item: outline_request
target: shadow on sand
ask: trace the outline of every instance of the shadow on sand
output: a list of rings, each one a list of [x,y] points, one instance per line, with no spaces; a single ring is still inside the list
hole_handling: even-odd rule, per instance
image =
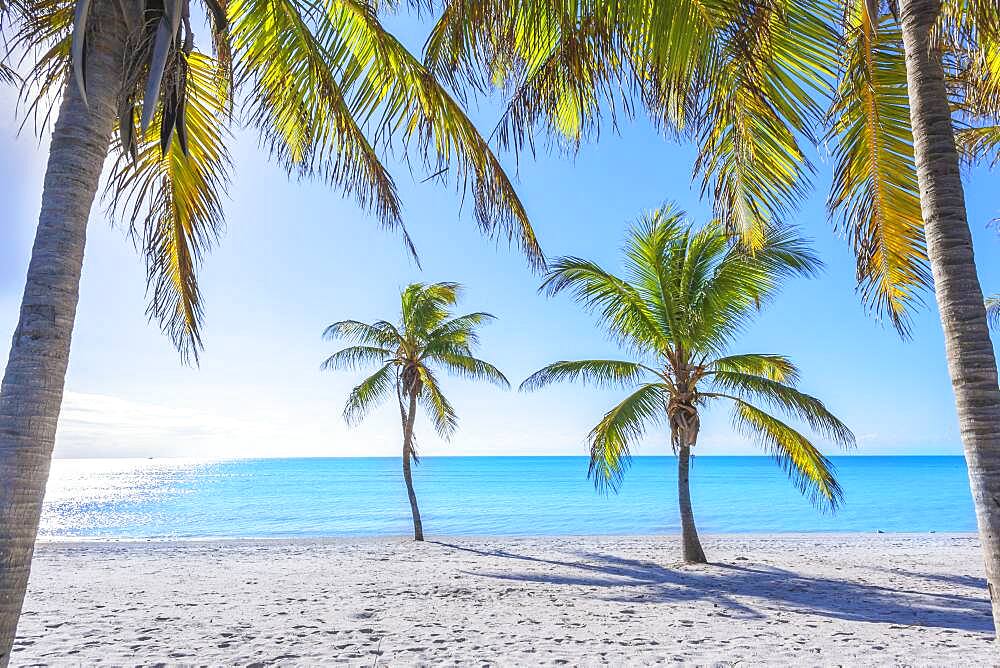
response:
[[[547,559],[500,550],[484,550],[436,541],[439,546],[487,556],[525,562],[532,569],[521,572],[466,572],[470,575],[505,580],[612,590],[606,600],[641,603],[703,601],[713,602],[737,619],[759,619],[766,616],[752,607],[753,599],[777,604],[809,614],[853,621],[945,628],[975,632],[993,633],[994,627],[984,579],[965,576],[952,577],[877,567],[872,567],[904,581],[923,580],[929,583],[926,589],[912,589],[871,584],[862,581],[810,576],[785,569],[767,566],[755,567],[716,563],[707,565],[668,567],[657,563],[592,552],[573,553],[572,560]],[[940,591],[941,583],[963,591],[959,593]]]

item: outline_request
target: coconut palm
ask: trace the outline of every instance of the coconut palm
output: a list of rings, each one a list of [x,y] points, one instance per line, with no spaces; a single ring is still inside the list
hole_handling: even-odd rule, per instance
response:
[[[758,441],[810,500],[832,510],[843,500],[831,463],[804,434],[769,411],[777,409],[843,446],[855,443],[851,431],[817,399],[797,389],[798,369],[784,355],[729,352],[739,333],[774,295],[785,276],[812,274],[821,263],[791,232],[767,231],[761,248],[753,253],[731,243],[723,225],[717,221],[696,230],[680,211],[667,207],[646,215],[629,234],[624,250],[625,274],[616,276],[590,261],[572,257],[555,259],[541,288],[551,295],[566,291],[598,316],[611,335],[635,353],[637,360],[559,361],[536,372],[522,383],[521,390],[534,390],[557,381],[578,380],[599,386],[627,388],[631,392],[590,431],[590,474],[598,488],[617,489],[630,460],[632,448],[652,426],[665,424],[669,428],[671,445],[678,459],[678,493],[685,562],[706,562],[696,529],[689,490],[689,461],[699,435],[702,411],[715,403],[730,403],[736,428]]]
[[[502,143],[534,147],[536,130],[573,151],[585,138],[598,136],[602,119],[616,120],[641,108],[672,134],[693,139],[700,151],[694,172],[724,223],[751,249],[761,244],[766,227],[786,218],[806,190],[812,170],[796,138],[822,139],[833,151],[834,177],[828,206],[856,251],[858,289],[867,306],[908,336],[911,312],[933,286],[940,317],[991,591],[1000,591],[1000,471],[1000,389],[972,247],[952,122],[978,127],[1000,117],[1000,8],[996,0],[627,0],[498,0],[487,3],[447,0],[425,50],[425,61],[440,75],[472,91],[499,85],[510,102],[496,134]],[[993,597],[994,620],[1000,627],[1000,594]]]
[[[412,514],[415,541],[423,541],[423,528],[411,474],[411,462],[418,463],[414,430],[418,403],[423,407],[441,438],[449,439],[457,427],[457,417],[451,405],[442,392],[436,372],[440,370],[477,381],[488,381],[506,389],[510,385],[504,375],[492,365],[473,356],[479,341],[476,329],[495,318],[491,314],[480,312],[454,317],[451,311],[459,299],[461,288],[457,283],[413,283],[401,293],[401,316],[397,325],[383,320],[370,324],[352,320],[336,322],[326,329],[324,336],[330,339],[347,339],[357,344],[339,351],[323,361],[323,369],[351,370],[370,365],[378,366],[377,370],[352,390],[342,413],[348,424],[356,424],[395,392],[402,425],[402,468]]]
[[[537,265],[542,259],[524,209],[494,154],[455,100],[383,26],[374,6],[365,0],[203,0],[210,42],[199,48],[193,37],[201,12],[191,12],[190,0],[0,0],[0,41],[12,50],[1,54],[3,80],[11,79],[12,65],[24,75],[24,105],[42,129],[54,121],[38,226],[20,313],[0,393],[0,666],[8,661],[26,585],[60,407],[75,315],[88,218],[107,157],[111,158],[106,180],[111,212],[129,227],[144,251],[148,272],[149,314],[173,340],[184,357],[196,360],[201,347],[202,302],[196,278],[200,258],[221,233],[225,190],[231,174],[230,129],[242,123],[256,128],[272,157],[296,176],[316,176],[354,197],[384,225],[401,228],[400,204],[394,180],[381,161],[386,152],[412,156],[413,165],[471,190],[475,219],[484,229],[517,241]]]

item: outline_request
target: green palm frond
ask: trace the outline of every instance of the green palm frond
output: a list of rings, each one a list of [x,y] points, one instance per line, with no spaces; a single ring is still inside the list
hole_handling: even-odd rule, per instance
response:
[[[447,353],[442,353],[426,357],[427,361],[437,363],[448,372],[475,381],[486,381],[505,389],[509,389],[510,383],[503,373],[491,364],[470,355]]]
[[[457,428],[458,420],[453,408],[441,391],[436,378],[426,366],[419,366],[419,372],[422,383],[422,389],[419,398],[421,404],[430,417],[438,435],[445,440],[449,440]]]
[[[890,15],[880,16],[878,32],[872,30],[865,0],[850,0],[847,16],[847,55],[836,99],[832,107],[830,136],[835,164],[833,187],[827,204],[832,214],[840,216],[840,225],[854,246],[857,263],[857,279],[865,303],[878,314],[887,317],[901,334],[909,333],[909,312],[923,301],[921,293],[931,285],[915,167],[904,54],[900,30]]]
[[[138,144],[134,159],[124,146],[119,133],[112,148],[117,157],[108,179],[105,193],[113,214],[132,225],[133,233],[141,238],[146,257],[150,303],[148,313],[170,337],[184,358],[197,361],[202,345],[200,329],[203,317],[203,306],[197,280],[197,267],[204,253],[220,235],[224,223],[222,197],[229,182],[232,163],[227,145],[229,138],[223,118],[226,112],[227,92],[216,76],[218,63],[209,56],[192,51],[186,58],[186,153],[179,142],[174,142],[162,153],[159,131],[151,130]]]
[[[746,435],[757,438],[765,449],[787,473],[790,479],[811,502],[834,511],[843,501],[843,491],[836,480],[832,463],[818,451],[808,439],[791,427],[749,403],[737,400],[734,407],[733,420],[735,428]]]
[[[493,314],[482,312],[477,312],[449,319],[442,323],[429,333],[427,337],[429,348],[437,344],[452,346],[476,347],[479,343],[478,335],[476,328],[496,319]]]
[[[790,386],[764,377],[743,373],[724,371],[716,371],[712,377],[712,382],[722,392],[731,392],[738,395],[738,399],[746,401],[757,399],[764,401],[772,408],[777,408],[804,421],[815,431],[844,446],[855,446],[854,436],[850,429],[831,413],[821,401]]]
[[[592,262],[574,257],[563,257],[553,261],[540,290],[552,296],[568,290],[576,301],[582,303],[585,309],[598,313],[602,322],[618,340],[643,348],[660,349],[663,344],[661,332],[649,309],[633,286]]]
[[[799,369],[786,356],[771,354],[739,354],[727,356],[714,360],[712,366],[715,371],[730,372],[760,376],[778,382],[793,386],[799,381]]]
[[[653,370],[638,363],[618,360],[584,360],[580,361],[560,361],[549,365],[534,373],[521,383],[519,391],[533,391],[557,382],[567,382],[579,380],[585,385],[589,383],[597,387],[611,388],[631,386],[638,382],[648,373],[655,374]]]
[[[589,435],[591,453],[588,475],[592,478],[599,491],[618,491],[624,474],[631,461],[631,448],[649,427],[665,419],[666,394],[664,384],[652,383],[642,385],[607,413]]]
[[[365,365],[382,364],[395,360],[395,352],[384,348],[368,346],[353,346],[339,351],[330,356],[322,363],[321,368],[325,370],[355,370]]]
[[[345,320],[331,324],[324,330],[323,337],[328,340],[332,340],[342,338],[360,344],[386,348],[395,348],[402,344],[403,338],[394,325],[384,321],[370,324],[354,320]]]
[[[363,0],[325,0],[325,11],[318,36],[327,51],[339,65],[354,115],[370,120],[386,143],[400,137],[404,147],[414,147],[433,174],[449,173],[462,192],[472,192],[474,218],[485,232],[517,242],[534,267],[544,268],[544,258],[524,207],[497,158],[461,107],[424,66],[382,26],[372,8]]]
[[[450,307],[454,306],[460,297],[462,287],[456,283],[443,282],[434,284],[415,283],[407,286],[401,294],[402,312],[402,328],[407,334],[409,340],[425,340],[427,333],[435,329],[448,319]]]
[[[356,425],[373,409],[379,405],[394,389],[396,381],[396,364],[389,362],[353,389],[348,398],[343,413],[344,420],[351,425]]]
[[[993,295],[985,299],[985,303],[987,318],[989,325],[992,329],[996,329],[1000,328],[1000,295]]]

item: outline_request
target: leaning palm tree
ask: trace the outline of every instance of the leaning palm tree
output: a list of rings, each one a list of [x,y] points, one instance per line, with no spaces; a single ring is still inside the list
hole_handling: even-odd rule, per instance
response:
[[[196,359],[201,347],[202,302],[196,278],[200,258],[221,232],[225,191],[231,175],[230,130],[242,123],[256,128],[271,156],[296,176],[316,176],[355,198],[386,226],[401,228],[400,204],[395,181],[381,161],[385,152],[413,156],[413,165],[471,190],[474,216],[483,229],[516,241],[537,264],[542,259],[524,209],[488,144],[449,93],[383,26],[374,5],[366,0],[203,0],[203,12],[191,11],[190,0],[0,0],[0,43],[12,50],[0,53],[0,75],[10,81],[13,65],[24,76],[24,104],[42,129],[55,115],[38,225],[20,313],[0,393],[0,666],[8,661],[28,576],[59,413],[77,304],[87,223],[106,161],[106,192],[112,213],[129,227],[144,251],[148,272],[149,314],[174,341],[184,357]],[[193,36],[203,14],[211,43],[199,49]]]
[[[521,383],[522,390],[533,390],[557,381],[578,380],[600,386],[630,388],[630,394],[610,410],[590,432],[590,474],[598,488],[618,489],[633,447],[653,425],[667,425],[671,446],[678,459],[678,490],[684,561],[699,563],[707,561],[696,530],[689,487],[689,461],[699,435],[702,411],[714,403],[730,402],[736,428],[757,440],[812,501],[832,510],[843,500],[831,463],[804,434],[769,411],[776,408],[843,446],[855,443],[851,431],[817,399],[796,389],[798,370],[784,355],[728,352],[738,334],[775,293],[783,277],[812,274],[820,265],[816,257],[790,232],[767,231],[760,249],[753,253],[731,243],[723,225],[716,221],[699,230],[686,221],[684,214],[668,207],[646,215],[632,231],[624,247],[626,274],[618,276],[589,261],[571,257],[555,260],[542,286],[551,296],[567,290],[588,309],[598,312],[603,327],[635,353],[639,361],[607,360],[559,361],[540,370]]]
[[[912,312],[932,287],[936,297],[991,591],[1000,592],[1000,450],[1000,392],[964,199],[953,123],[997,126],[1000,110],[1000,2],[993,0],[686,0],[493,0],[488,3],[446,0],[424,54],[433,71],[470,90],[501,86],[509,102],[496,134],[502,143],[534,146],[537,130],[573,151],[588,137],[596,137],[604,119],[617,119],[643,108],[671,133],[691,138],[700,149],[694,172],[722,220],[750,249],[761,243],[766,227],[786,218],[808,189],[811,166],[800,146],[800,139],[822,139],[833,151],[834,178],[828,206],[855,249],[859,290],[865,304],[907,336]],[[1000,593],[992,596],[994,621],[1000,626]]]
[[[383,320],[370,324],[352,320],[340,321],[329,326],[323,336],[332,339],[345,338],[357,344],[337,352],[324,361],[323,369],[353,369],[366,365],[376,365],[379,369],[351,391],[343,413],[348,424],[356,424],[394,392],[398,402],[402,427],[402,470],[412,514],[414,540],[423,541],[423,528],[411,474],[411,462],[418,463],[414,432],[418,402],[430,417],[439,436],[448,440],[457,428],[457,416],[442,392],[435,371],[439,369],[474,380],[488,381],[505,388],[510,386],[504,375],[492,365],[474,356],[474,350],[478,344],[477,328],[495,317],[487,313],[479,312],[453,317],[450,310],[458,301],[461,287],[456,283],[416,284],[407,287],[401,294],[401,318],[397,325]]]

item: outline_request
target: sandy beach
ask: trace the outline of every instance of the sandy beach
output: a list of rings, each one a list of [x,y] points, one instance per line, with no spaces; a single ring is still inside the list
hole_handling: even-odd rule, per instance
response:
[[[709,536],[704,542],[712,565],[683,566],[676,537],[439,538],[420,545],[400,538],[292,541],[51,543],[39,544],[12,664],[212,664],[305,665],[333,661],[351,664],[620,664],[973,665],[999,664],[977,539],[971,535],[854,535]]]

